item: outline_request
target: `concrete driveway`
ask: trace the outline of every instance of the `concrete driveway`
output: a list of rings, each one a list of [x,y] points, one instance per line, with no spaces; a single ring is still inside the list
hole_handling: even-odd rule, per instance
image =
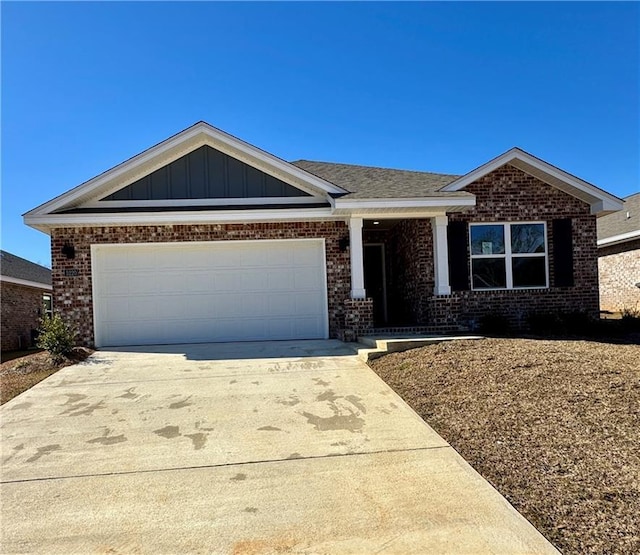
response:
[[[2,407],[2,552],[91,553],[283,553],[556,553],[552,546],[352,352],[351,346],[335,341],[289,342],[161,346],[98,352],[80,366],[68,367]]]

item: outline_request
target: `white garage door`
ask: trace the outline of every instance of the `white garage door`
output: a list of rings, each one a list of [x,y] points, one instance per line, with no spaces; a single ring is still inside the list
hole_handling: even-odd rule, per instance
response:
[[[113,245],[92,245],[92,256],[95,332],[97,346],[115,346],[234,341],[326,338],[328,334],[324,249],[323,239],[299,240]]]

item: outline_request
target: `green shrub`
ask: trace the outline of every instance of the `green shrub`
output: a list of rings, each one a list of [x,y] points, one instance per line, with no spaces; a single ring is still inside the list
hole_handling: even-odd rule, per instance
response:
[[[70,354],[75,344],[76,332],[74,328],[69,325],[61,318],[59,314],[55,314],[50,317],[46,316],[41,319],[41,324],[37,341],[37,347],[47,350],[51,358],[54,363],[59,363]]]

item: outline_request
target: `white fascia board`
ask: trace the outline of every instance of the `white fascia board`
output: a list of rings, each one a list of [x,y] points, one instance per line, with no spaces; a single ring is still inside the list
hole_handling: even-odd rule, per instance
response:
[[[600,202],[607,206],[604,210],[613,211],[621,210],[623,206],[622,200],[591,184],[556,167],[516,147],[508,151],[457,179],[439,190],[446,192],[460,191],[473,182],[504,165],[519,161],[529,165],[553,179],[567,184],[569,188],[573,188],[585,194],[589,199],[589,203],[593,206]],[[525,171],[527,169],[519,168]],[[551,183],[552,186],[558,186]]]
[[[30,287],[50,291],[52,291],[52,285],[38,282],[11,277],[2,275],[0,277],[0,281],[8,283]]]
[[[453,206],[472,207],[476,205],[476,200],[474,195],[467,197],[450,197],[428,198],[399,198],[377,199],[336,199],[335,206],[336,210],[341,209],[357,210],[378,209],[429,208],[439,208]]]
[[[636,239],[640,239],[640,230],[636,230],[630,232],[613,236],[598,240],[597,245],[598,247],[602,247],[625,242]]]
[[[347,219],[354,218],[360,218],[364,220],[381,220],[428,219],[438,217],[444,217],[448,214],[446,211],[432,209],[434,210],[418,210],[410,212],[388,212],[384,213],[372,211],[354,211],[343,217]]]
[[[141,175],[145,175],[206,144],[230,155],[241,154],[245,161],[257,161],[273,169],[274,176],[282,175],[291,176],[297,184],[306,184],[307,192],[323,197],[332,193],[339,194],[347,192],[341,188],[310,173],[207,124],[201,122],[152,147],[90,180],[26,213],[25,215],[44,215],[69,206],[80,199],[89,196],[93,200],[98,196],[110,194],[109,184],[128,174],[134,174],[127,180],[116,184],[115,191],[137,180]],[[136,174],[134,169],[144,167],[144,172]]]
[[[23,220],[26,224],[42,231],[57,227],[80,226],[92,227],[97,226],[113,226],[122,225],[126,226],[151,225],[230,223],[322,220],[333,219],[342,219],[334,216],[330,207],[324,208],[260,210],[250,212],[229,210],[192,212],[135,213],[101,214],[90,213],[86,214],[63,214],[25,215]]]

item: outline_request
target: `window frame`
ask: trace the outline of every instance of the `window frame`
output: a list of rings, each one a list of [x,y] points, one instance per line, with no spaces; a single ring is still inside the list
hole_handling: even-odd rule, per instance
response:
[[[549,289],[549,245],[547,223],[546,221],[491,221],[489,222],[469,222],[469,232],[468,234],[470,282],[471,290],[477,291],[533,290],[536,289]],[[513,253],[511,241],[511,225],[543,225],[544,241],[544,252],[540,253]],[[475,287],[473,278],[474,274],[473,263],[474,259],[496,259],[499,258],[505,260],[506,283],[506,287]],[[544,258],[545,262],[545,284],[533,286],[513,286],[513,258]],[[504,253],[500,254],[473,254],[472,245],[472,227],[487,226],[496,226],[498,225],[502,226],[504,235]]]
[[[42,295],[43,315],[46,317],[51,318],[53,315],[53,295],[50,293],[43,293]],[[47,308],[46,300],[48,299],[50,308]]]

